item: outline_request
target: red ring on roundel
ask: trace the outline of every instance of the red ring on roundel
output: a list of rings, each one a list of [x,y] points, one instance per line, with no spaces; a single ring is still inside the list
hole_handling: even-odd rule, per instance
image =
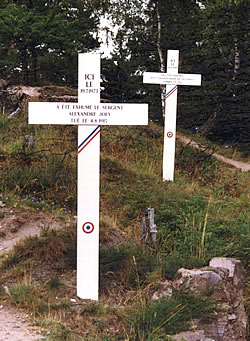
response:
[[[94,224],[90,222],[87,222],[83,224],[82,228],[83,232],[87,233],[88,234],[92,233],[94,230]]]
[[[173,137],[173,133],[171,132],[167,132],[167,137],[169,138]]]

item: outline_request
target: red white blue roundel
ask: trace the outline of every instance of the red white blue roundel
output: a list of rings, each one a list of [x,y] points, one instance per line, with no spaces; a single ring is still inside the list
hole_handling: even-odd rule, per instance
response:
[[[87,222],[83,224],[82,228],[83,232],[84,232],[88,234],[93,232],[94,228],[94,224],[90,222]]]
[[[167,137],[169,138],[173,137],[173,133],[171,132],[167,132]]]

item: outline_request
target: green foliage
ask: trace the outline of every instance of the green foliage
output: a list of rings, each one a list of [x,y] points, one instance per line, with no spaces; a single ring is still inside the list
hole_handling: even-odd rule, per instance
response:
[[[177,269],[181,267],[192,268],[207,265],[212,256],[226,256],[239,258],[247,266],[249,251],[249,206],[247,189],[248,175],[231,169],[198,151],[188,148],[183,148],[177,143],[175,183],[162,182],[162,143],[163,131],[159,126],[150,123],[149,127],[103,127],[102,132],[101,157],[101,224],[106,230],[104,243],[101,233],[100,266],[100,283],[102,295],[123,305],[149,292],[162,279],[174,279]],[[206,317],[210,308],[208,303],[199,298],[200,303],[194,299],[175,294],[171,302],[142,302],[140,307],[129,313],[128,322],[129,328],[124,335],[106,336],[106,326],[124,323],[123,316],[112,312],[112,318],[107,317],[108,309],[102,305],[88,304],[73,322],[74,312],[69,301],[51,301],[44,292],[51,296],[56,288],[59,297],[68,297],[70,287],[60,283],[61,270],[70,272],[70,279],[76,266],[76,231],[75,223],[58,231],[42,226],[40,238],[36,237],[30,238],[15,246],[13,252],[1,257],[0,275],[12,277],[19,280],[23,273],[24,264],[37,264],[48,268],[51,263],[53,268],[51,275],[46,275],[42,288],[26,282],[19,288],[14,286],[11,294],[16,303],[28,309],[32,307],[41,314],[55,312],[72,327],[59,328],[51,337],[70,339],[70,334],[83,320],[92,326],[89,339],[95,340],[97,333],[108,339],[121,339],[128,336],[138,340],[167,340],[166,334],[174,333],[188,327],[190,320],[202,312]],[[25,115],[13,121],[0,119],[1,128],[0,141],[0,181],[1,199],[8,206],[26,209],[50,211],[68,219],[69,211],[76,212],[76,130],[71,127],[41,127],[27,126],[27,119]],[[158,234],[155,248],[151,249],[139,241],[141,219],[146,213],[148,207],[154,207]],[[24,133],[36,136],[37,143],[34,149],[23,153],[22,148],[22,140]],[[47,87],[46,91],[50,94],[55,90],[62,94],[64,89]],[[39,300],[31,299],[32,295]]]
[[[17,3],[8,3],[1,9],[0,20],[1,29],[0,36],[0,52],[1,60],[0,67],[1,73],[5,76],[11,76],[12,81],[22,80],[25,84],[35,84],[43,82],[55,82],[58,84],[67,84],[76,85],[77,81],[77,52],[98,47],[98,40],[92,35],[97,29],[98,20],[96,16],[91,15],[93,12],[91,7],[78,1],[73,4],[70,2],[65,3],[51,1],[27,2],[24,0]]]
[[[18,285],[10,290],[10,296],[15,303],[18,304],[31,304],[33,300],[33,297],[35,293],[35,289],[33,285],[26,283],[22,283]]]
[[[32,308],[34,313],[34,314],[38,314],[43,313],[47,311],[48,307],[47,303],[40,299],[39,295],[34,285],[25,281],[21,283],[11,288],[10,287],[9,293],[10,297],[15,304],[20,306],[23,308],[29,309]]]
[[[183,255],[179,252],[175,252],[169,256],[162,255],[162,265],[161,263],[162,270],[162,274],[163,278],[166,278],[170,280],[174,280],[178,269],[183,268],[181,267],[193,269],[194,268],[198,268],[206,265],[206,261],[197,257],[193,256],[187,258],[186,255]]]
[[[17,264],[18,264],[19,260],[20,260],[19,255],[15,252],[12,253],[6,256],[5,259],[2,261],[1,266],[2,268],[6,268],[11,267]]]
[[[45,340],[49,341],[66,340],[64,341],[76,340],[72,338],[71,339],[72,333],[72,331],[71,331],[65,327],[66,326],[61,323],[58,323],[57,327],[52,331],[50,336],[45,339]]]
[[[58,276],[53,276],[49,278],[46,283],[49,288],[52,289],[57,289],[63,284]]]
[[[150,103],[149,109],[151,118],[157,121],[162,121],[160,87],[156,85],[147,85],[142,83],[142,73],[145,71],[160,71],[160,63],[157,42],[160,34],[159,45],[163,52],[164,63],[163,68],[166,69],[166,49],[179,49],[183,59],[181,66],[184,65],[183,71],[190,72],[194,70],[192,57],[195,58],[196,43],[201,40],[201,33],[199,29],[199,21],[200,15],[199,6],[193,1],[164,1],[160,0],[156,1],[149,1],[133,0],[128,2],[127,0],[116,2],[111,1],[111,5],[109,15],[112,19],[114,23],[119,25],[119,29],[114,39],[115,47],[112,59],[109,63],[109,68],[104,70],[105,78],[109,81],[104,92],[106,98],[115,97],[122,101],[126,100],[131,101],[132,98],[139,101]],[[157,8],[159,8],[161,27],[161,32],[158,31]],[[192,101],[189,101],[189,106],[195,107],[194,96],[192,96]],[[117,71],[114,77],[109,71],[109,69]],[[114,89],[119,89],[121,90],[114,93]]]
[[[129,1],[112,1],[109,14],[115,24],[121,25],[114,39],[115,49],[111,59],[105,62],[104,74],[105,78],[105,86],[104,97],[121,101],[133,99],[150,103],[149,111],[151,119],[163,122],[161,106],[160,86],[142,84],[142,72],[147,71],[163,72],[166,68],[166,50],[175,49],[180,51],[179,73],[202,73],[202,87],[179,87],[178,94],[178,126],[193,131],[197,129],[202,135],[206,136],[212,141],[230,144],[239,148],[247,154],[249,153],[249,144],[247,134],[249,93],[247,87],[248,81],[247,77],[249,68],[249,34],[247,30],[249,18],[248,11],[249,4],[248,0],[231,1],[225,0],[199,2],[186,0],[170,1],[159,0],[155,1],[143,1],[133,0]],[[162,50],[162,62],[159,50]]]
[[[227,245],[225,249],[225,256],[234,258],[239,259],[240,259],[245,267],[246,269],[249,265],[248,258],[249,258],[250,250],[250,246],[249,248],[250,242],[250,232],[249,227],[246,226],[244,233],[242,233],[235,237],[234,241]]]
[[[248,16],[247,11],[249,4],[247,0],[242,0],[238,2],[225,0],[219,1],[206,2],[205,8],[202,12],[202,44],[200,50],[200,62],[202,66],[201,70],[203,75],[202,89],[202,111],[198,112],[197,123],[201,120],[203,124],[200,131],[214,141],[233,144],[240,145],[242,149],[247,150],[247,137],[248,113],[247,104],[249,100],[249,95],[246,82],[249,65],[249,36],[247,29]]]
[[[181,292],[173,292],[171,298],[167,300],[164,298],[158,301],[142,302],[138,307],[136,306],[128,315],[127,321],[130,331],[132,327],[135,333],[134,340],[150,340],[154,341],[159,340],[168,340],[166,336],[184,331],[188,329],[193,319],[197,318],[210,319],[215,317],[214,313],[216,309],[214,302],[202,297],[192,295]]]
[[[180,169],[183,173],[188,175],[191,179],[195,179],[202,185],[206,185],[215,181],[217,176],[218,172],[217,173],[219,163],[216,159],[200,150],[194,150],[194,148],[184,148],[183,150],[179,150],[176,155],[176,167]]]
[[[74,269],[76,264],[76,230],[74,225],[71,225],[65,230],[56,231],[52,229],[48,231],[42,236],[27,237],[15,245],[12,251],[3,260],[1,264],[1,268],[9,268],[23,262],[28,259],[32,259],[41,262],[55,262],[60,260],[63,261],[65,267],[69,267]],[[50,281],[52,286],[60,285],[55,277],[54,279]]]
[[[9,193],[16,194],[21,198],[23,204],[28,204],[39,210],[50,207],[52,208],[60,206],[64,212],[72,212],[76,205],[76,161],[76,155],[72,154],[76,143],[76,132],[74,128],[51,128],[32,126],[27,126],[27,111],[25,115],[15,120],[15,124],[10,120],[2,121],[0,152],[3,156],[1,166],[0,188],[2,194],[8,193],[7,197],[10,197]],[[23,139],[26,134],[36,137],[36,143],[35,148],[24,153],[22,149]],[[67,149],[64,148],[67,144]]]
[[[92,303],[87,304],[83,306],[81,310],[81,314],[82,314],[86,316],[87,314],[91,315],[98,316],[105,314],[105,313],[107,309],[101,304],[96,302],[92,302]]]
[[[107,286],[107,282],[110,280],[110,275],[116,276],[116,280],[120,280],[123,285],[135,288],[138,287],[143,287],[149,284],[151,274],[158,269],[160,269],[160,261],[157,257],[156,253],[147,247],[142,246],[134,244],[123,244],[119,246],[113,246],[106,248],[100,248],[100,257],[101,285],[103,289]]]

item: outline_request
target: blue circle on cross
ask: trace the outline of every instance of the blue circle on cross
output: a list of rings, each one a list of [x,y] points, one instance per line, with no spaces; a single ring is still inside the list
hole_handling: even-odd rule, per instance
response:
[[[94,228],[94,224],[90,222],[87,222],[83,224],[82,228],[83,232],[84,232],[88,234],[93,232]]]

